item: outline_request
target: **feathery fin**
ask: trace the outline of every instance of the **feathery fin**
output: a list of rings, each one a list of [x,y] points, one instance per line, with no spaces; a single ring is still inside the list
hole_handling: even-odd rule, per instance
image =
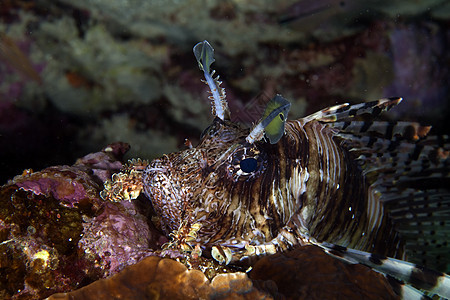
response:
[[[344,138],[344,146],[346,145],[359,163],[370,187],[372,195],[368,200],[381,203],[405,242],[404,248],[409,261],[448,273],[450,269],[450,258],[448,254],[450,250],[450,198],[449,188],[450,184],[450,159],[448,143],[443,142],[441,147],[432,145],[427,141],[436,140],[436,137],[422,138],[416,141],[400,134],[390,139],[374,136],[370,134],[365,135],[346,133],[337,133],[339,137]]]
[[[205,40],[205,41],[199,43],[194,46],[193,50],[200,69],[205,72],[209,74],[211,73],[210,68],[211,64],[216,61],[215,60],[214,55],[214,50],[210,44]]]
[[[211,95],[210,99],[213,101],[213,114],[222,120],[229,119],[229,111],[224,89],[220,87],[221,81],[219,81],[219,77],[213,78],[214,72],[210,70],[211,64],[215,61],[214,54],[214,50],[212,46],[205,40],[202,42],[200,42],[194,46],[193,51],[197,61],[200,69],[204,72],[205,79],[210,89]]]
[[[385,211],[404,241],[404,251],[408,261],[444,272],[450,272],[450,202],[450,140],[448,136],[427,136],[431,128],[414,122],[389,122],[368,120],[364,121],[354,120],[355,116],[367,113],[374,115],[389,109],[400,102],[402,98],[390,98],[350,106],[346,104],[325,109],[300,120],[305,121],[317,120],[336,130],[335,139],[341,139],[341,145],[349,150],[349,154],[360,166],[369,186],[368,207],[373,209],[367,212],[372,216],[381,215],[380,210]]]
[[[269,140],[271,144],[276,144],[280,140],[283,135],[285,131],[285,124],[287,120],[287,116],[291,105],[289,101],[284,98],[280,95],[277,95],[269,101],[264,112],[261,120],[253,129],[246,139],[247,142],[252,143],[263,138],[263,132]]]

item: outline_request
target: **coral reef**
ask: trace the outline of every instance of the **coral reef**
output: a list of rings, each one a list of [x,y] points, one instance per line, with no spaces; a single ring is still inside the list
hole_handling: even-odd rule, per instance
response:
[[[7,279],[1,282],[1,292],[3,297],[30,298],[42,298],[59,291],[66,291],[116,272],[150,254],[148,241],[156,235],[149,229],[147,221],[133,205],[116,205],[104,202],[99,196],[100,185],[96,184],[111,176],[111,172],[123,166],[118,160],[129,147],[121,142],[107,146],[103,151],[85,156],[72,166],[53,166],[36,173],[27,169],[21,176],[17,176],[0,188],[0,194],[1,268],[2,276]]]
[[[11,182],[1,188],[0,197],[0,217],[2,224],[2,259],[2,268],[3,277],[7,279],[2,282],[2,296],[8,298],[14,295],[18,297],[42,298],[52,293],[66,289],[76,288],[85,275],[92,276],[94,280],[99,277],[84,269],[85,261],[77,259],[76,250],[83,231],[83,215],[94,214],[100,207],[100,202],[96,200],[96,184],[88,178],[87,174],[74,168],[66,166],[52,167],[45,170],[17,177]]]

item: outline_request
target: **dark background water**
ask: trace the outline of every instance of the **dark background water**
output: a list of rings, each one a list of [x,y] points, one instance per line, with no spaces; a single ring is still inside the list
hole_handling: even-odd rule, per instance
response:
[[[258,119],[265,103],[278,92],[293,103],[289,117],[293,119],[337,103],[368,101],[383,97],[400,96],[404,98],[403,103],[384,118],[416,121],[433,125],[435,134],[448,134],[447,118],[449,114],[449,81],[450,5],[449,1],[363,1],[314,1],[200,1],[157,1],[57,0],[21,1],[3,0],[0,6],[0,185],[29,167],[36,170],[52,165],[73,163],[79,157],[102,148],[110,142],[123,141],[131,144],[130,157],[150,158],[182,148],[186,137],[195,144],[203,130],[211,120],[207,86],[201,82],[202,76],[191,50],[197,42],[207,39],[215,49],[216,62],[212,66],[220,75],[227,93],[232,119],[248,126]]]

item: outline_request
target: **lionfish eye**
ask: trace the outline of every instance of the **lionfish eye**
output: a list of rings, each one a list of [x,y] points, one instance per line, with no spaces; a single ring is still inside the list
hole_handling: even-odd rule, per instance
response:
[[[228,173],[234,181],[243,180],[252,180],[257,178],[261,175],[264,170],[266,166],[266,154],[255,147],[243,147],[237,149],[233,154],[228,157],[228,162],[226,166]]]
[[[241,159],[240,166],[241,170],[246,173],[250,173],[256,170],[257,166],[257,161],[255,158],[251,157],[250,158],[246,158],[242,160]]]

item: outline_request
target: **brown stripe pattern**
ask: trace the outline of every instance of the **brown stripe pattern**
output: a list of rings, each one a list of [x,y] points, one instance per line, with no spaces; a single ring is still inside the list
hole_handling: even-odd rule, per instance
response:
[[[201,225],[196,242],[205,247],[216,245],[231,247],[237,253],[246,247],[263,245],[256,252],[271,252],[287,248],[295,244],[305,243],[309,237],[367,251],[373,251],[383,255],[398,256],[399,240],[388,221],[383,210],[370,195],[369,187],[355,158],[347,148],[342,146],[342,140],[337,134],[337,130],[313,120],[303,124],[302,120],[286,122],[286,133],[278,143],[273,145],[262,140],[253,144],[244,142],[249,130],[242,129],[234,123],[216,118],[213,123],[205,132],[201,142],[197,147],[168,155],[151,162],[144,173],[144,191],[151,201],[161,219],[162,227],[168,234],[184,226]],[[256,169],[249,172],[241,171],[240,162],[247,158],[256,159]]]

